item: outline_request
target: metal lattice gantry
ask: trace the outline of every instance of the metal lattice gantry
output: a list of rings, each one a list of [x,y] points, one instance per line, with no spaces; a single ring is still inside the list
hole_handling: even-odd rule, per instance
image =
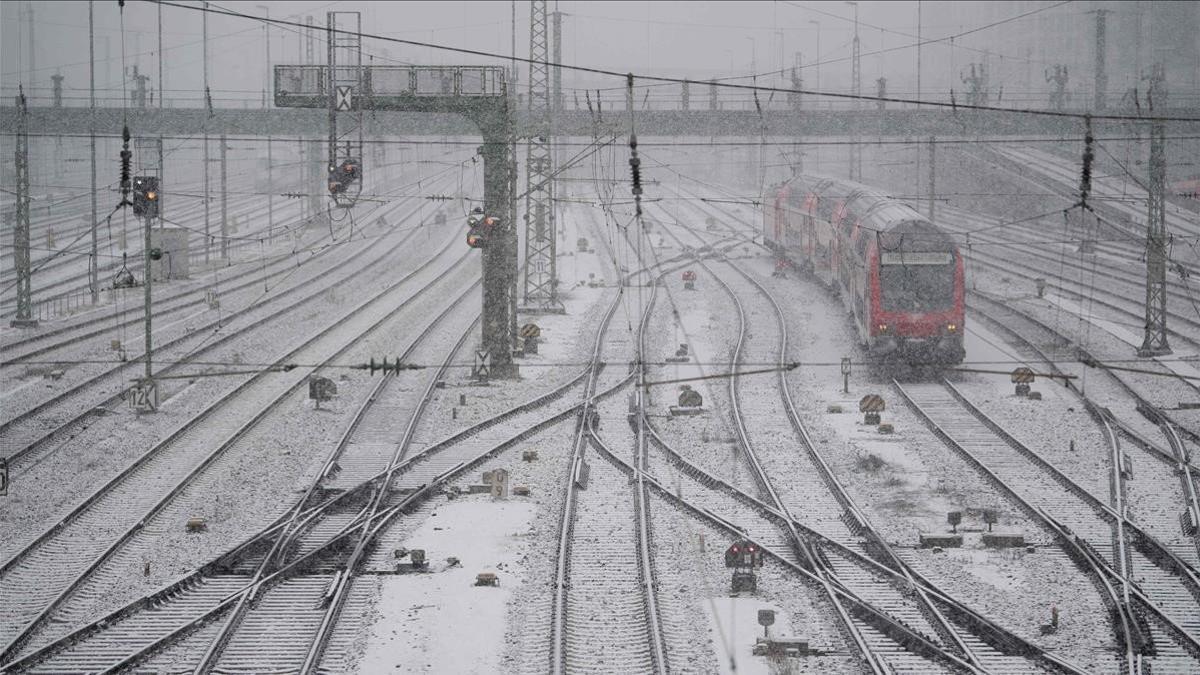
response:
[[[514,333],[513,308],[516,303],[517,260],[518,256],[517,233],[509,214],[514,184],[509,178],[513,167],[509,149],[513,133],[513,122],[504,68],[492,66],[366,66],[363,80],[366,85],[360,105],[377,113],[392,111],[415,113],[452,113],[464,115],[477,126],[483,139],[482,152],[484,171],[484,211],[499,216],[500,222],[482,252],[483,301],[481,350],[487,354],[492,377],[514,377],[518,373],[511,356]],[[274,104],[281,108],[305,108],[325,110],[335,95],[324,75],[329,69],[324,65],[274,65]]]
[[[327,12],[327,44],[328,64],[327,79],[332,96],[328,100],[329,127],[328,146],[328,168],[331,172],[345,160],[353,160],[361,166],[363,142],[363,106],[355,99],[365,96],[364,75],[362,63],[361,12]],[[345,192],[331,193],[334,204],[340,207],[352,207],[361,191],[362,182],[361,178],[352,182]]]
[[[1167,338],[1166,315],[1167,288],[1166,281],[1167,253],[1167,234],[1165,218],[1166,165],[1165,148],[1165,122],[1160,119],[1151,122],[1150,141],[1148,213],[1146,253],[1147,271],[1144,340],[1137,354],[1144,357],[1171,354]],[[1149,98],[1152,114],[1155,109],[1166,110],[1166,88],[1162,64],[1157,64],[1150,79]]]
[[[552,108],[550,80],[547,3],[543,0],[532,0],[531,5],[531,19],[528,106],[530,129],[526,158],[527,174],[525,212],[526,235],[525,242],[525,280],[522,298],[522,310],[528,312],[560,312],[565,311],[557,295],[556,252],[556,226],[554,208],[552,125]]]
[[[29,146],[25,97],[22,89],[16,98],[16,104],[18,108],[18,130],[15,138],[16,146],[14,155],[16,190],[15,199],[13,255],[17,281],[17,313],[12,322],[12,327],[35,327],[38,323],[32,317],[30,237],[30,187],[28,157]]]

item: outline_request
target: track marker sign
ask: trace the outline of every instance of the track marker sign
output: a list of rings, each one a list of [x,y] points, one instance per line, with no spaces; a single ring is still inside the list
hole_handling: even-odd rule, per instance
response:
[[[137,382],[129,391],[129,399],[130,405],[137,413],[151,413],[157,411],[159,401],[156,383],[153,379],[140,378]]]
[[[336,86],[336,92],[335,109],[338,111],[348,111],[352,110],[353,99],[352,98],[352,86]]]
[[[876,394],[868,394],[861,399],[859,404],[860,412],[864,412],[864,423],[870,425],[876,425],[880,424],[880,413],[885,410],[885,402],[883,398]]]

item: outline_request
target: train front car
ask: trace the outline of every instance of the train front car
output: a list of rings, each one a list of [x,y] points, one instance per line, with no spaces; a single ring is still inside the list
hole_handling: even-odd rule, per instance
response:
[[[934,366],[960,363],[965,355],[963,343],[964,323],[964,270],[961,255],[950,237],[927,220],[919,219],[895,223],[877,235],[870,256],[870,316],[868,346],[873,358],[914,366]]]

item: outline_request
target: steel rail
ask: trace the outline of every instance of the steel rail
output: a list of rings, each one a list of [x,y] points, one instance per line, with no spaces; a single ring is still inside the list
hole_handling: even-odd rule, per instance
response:
[[[1174,467],[1179,473],[1184,491],[1185,510],[1199,508],[1188,489],[1200,475],[1200,468],[1190,462],[1186,452],[1178,453],[1173,446],[1170,450],[1162,448],[1136,431],[1090,399],[1074,382],[1065,379],[1065,384],[1084,404],[1090,415],[1102,425],[1107,422],[1115,425],[1153,457]],[[1097,363],[1106,374],[1127,394],[1137,403],[1137,408],[1162,429],[1170,444],[1172,436],[1179,428],[1171,416],[1145,399],[1115,372]],[[1153,550],[1152,559],[1169,561],[1176,570],[1190,578],[1193,585],[1200,589],[1200,573],[1139,528],[1133,527],[1140,539]],[[1056,373],[1062,372],[1055,361],[1044,350],[1001,322],[993,320],[998,326],[1031,349]],[[1056,331],[1037,319],[1024,312],[1002,305],[988,296],[975,294],[974,299],[1002,307],[1051,335],[1062,338]],[[1080,350],[1081,357],[1095,362],[1086,351]],[[990,318],[987,313],[973,306],[972,309]],[[1126,523],[1124,527],[1131,527],[1133,523]]]
[[[645,386],[648,325],[657,297],[660,280],[672,270],[664,270],[651,284],[651,293],[638,326],[637,337],[636,368],[637,386],[635,391],[637,415],[636,425],[635,456],[639,470],[636,475],[635,496],[635,516],[640,570],[647,621],[650,631],[652,659],[658,673],[670,673],[661,614],[658,605],[656,576],[651,551],[651,524],[649,514],[649,495],[643,476],[649,465],[647,446],[645,412]],[[586,421],[594,440],[599,441],[590,419]]]
[[[280,536],[252,575],[253,582],[260,580],[276,563],[276,556],[317,519],[317,513],[301,519],[303,505],[311,500],[349,444],[364,417],[387,387],[396,379],[394,375],[386,374],[380,380],[360,406],[325,462],[322,469],[293,510],[285,532]],[[450,349],[445,359],[436,371],[412,415],[407,428],[388,467],[394,466],[403,460],[410,445],[415,426],[431,397],[438,380],[445,374],[453,358],[479,322],[478,314]],[[198,675],[211,671],[229,639],[238,628],[250,602],[258,597],[257,591],[245,595],[237,604],[193,671]],[[454,310],[481,284],[481,278],[477,280],[452,301],[413,338],[397,359],[404,363],[445,319]],[[362,510],[369,517],[380,509],[379,500],[375,499]],[[391,473],[383,481],[378,493],[385,493],[389,490]],[[346,570],[352,570],[356,557],[346,564]],[[331,606],[329,614],[334,615],[337,611]]]
[[[1130,646],[1139,652],[1144,642],[1135,608],[1123,603],[1123,594],[1113,587],[1113,582],[1121,583],[1122,579],[1119,572],[1100,556],[1090,542],[1074,533],[1050,514],[1027,499],[976,455],[940,427],[911,392],[898,382],[893,380],[893,387],[933,432],[1024,509],[1053,532],[1077,564],[1100,586],[1117,615],[1115,622],[1116,636],[1123,646]],[[1200,652],[1200,643],[1166,614],[1136,586],[1130,585],[1129,593],[1158,620],[1171,631],[1187,650]],[[1011,444],[1016,440],[1004,433],[996,435],[1019,452],[1020,448]],[[961,404],[964,400],[960,393],[947,382],[946,387]],[[963,408],[977,417],[982,414],[967,402]],[[1100,509],[1106,516],[1110,513],[1108,506],[1100,502]],[[1129,672],[1136,672],[1130,662],[1126,652],[1126,666]],[[1032,460],[1043,468],[1049,464]],[[996,428],[984,422],[994,433]]]
[[[372,529],[364,527],[361,535],[348,559],[342,567],[343,573],[336,577],[334,593],[301,668],[300,673],[312,673],[318,668],[334,624],[344,603],[351,578],[361,558],[373,539]],[[452,359],[469,337],[482,316],[477,314],[450,350],[434,376],[430,378],[416,408],[411,415],[389,465],[394,467],[404,459],[410,447],[421,417],[432,398],[439,380],[449,367]],[[369,518],[382,509],[396,472],[394,468],[387,471],[365,510]],[[458,307],[483,280],[479,279],[440,313],[433,323],[440,323],[450,312]],[[198,675],[208,672],[206,660],[193,671]]]
[[[582,397],[581,412],[572,446],[569,472],[565,489],[563,513],[560,520],[552,604],[550,672],[559,675],[564,672],[566,664],[566,629],[565,622],[570,550],[573,530],[577,480],[583,460],[583,451],[586,444],[586,421],[594,408],[596,389],[601,369],[604,338],[613,317],[623,298],[626,288],[623,284],[603,316],[592,349],[588,374]]]
[[[775,489],[758,459],[748,436],[738,394],[740,377],[729,377],[728,390],[734,424],[742,453],[749,463],[757,482],[780,513],[784,514],[783,525],[799,559],[806,562],[820,580],[824,590],[866,663],[877,673],[885,673],[891,668],[882,655],[876,654],[833,591],[834,585],[844,587],[841,581],[797,530],[794,518]],[[735,376],[745,340],[745,312],[740,300],[726,282],[717,275],[702,261],[698,263],[717,281],[736,307],[738,320],[738,338],[730,358],[730,373]],[[787,331],[781,310],[770,294],[737,266],[726,259],[728,265],[755,285],[756,289],[772,303],[780,336],[779,365],[786,366]],[[923,654],[926,658],[944,658],[957,666],[964,663],[954,656],[942,651],[941,647],[935,645],[935,649]],[[978,670],[974,657],[948,626],[944,625],[965,655],[969,655],[965,664],[968,670]],[[899,622],[882,612],[876,612],[894,626],[900,626]],[[930,611],[944,622],[944,617],[924,598]],[[782,370],[780,375],[784,393],[787,389]],[[668,230],[669,235],[682,245],[678,238]],[[809,440],[806,433],[801,435],[802,440]],[[794,426],[798,421],[788,417]],[[929,640],[923,639],[927,645],[933,645]]]
[[[0,345],[0,357],[6,367],[52,352],[67,348],[90,338],[123,328],[142,324],[143,318],[137,316],[113,322],[110,313],[97,316],[84,316],[81,320],[38,333],[20,340]],[[291,256],[274,254],[271,262],[266,265],[272,269],[269,273],[253,265],[247,265],[239,272],[221,280],[223,295],[229,295],[282,277],[294,270],[295,264],[290,260]],[[164,317],[206,304],[201,292],[206,289],[195,286],[179,289],[170,294],[159,294],[155,303],[155,319],[160,321]],[[11,352],[35,343],[40,343],[70,333],[77,333],[65,339],[30,348],[15,354]],[[334,252],[337,247],[323,247],[307,259],[305,264]],[[324,238],[325,234],[317,233],[303,248]],[[102,327],[89,330],[93,325]]]
[[[10,433],[13,427],[30,419],[69,398],[78,395],[87,387],[99,384],[105,379],[138,366],[138,360],[123,363],[81,382],[69,389],[0,424],[0,434]],[[301,293],[302,297],[266,314],[239,330],[212,341],[191,355],[192,358],[210,352],[231,341],[243,336],[246,332],[277,318],[325,292],[332,286],[327,286],[308,293],[304,285],[297,285],[272,298],[272,302],[296,293]],[[105,399],[97,405],[93,405],[15,451],[8,456],[10,464],[21,457],[34,451],[94,414],[96,410],[121,400],[121,394],[116,394]],[[385,262],[390,254],[402,249],[405,243],[416,234],[415,229],[369,263],[353,271],[338,283],[361,276],[377,265]],[[340,264],[313,277],[319,279],[342,271],[346,264],[358,257],[374,251],[374,247],[367,246]],[[183,335],[155,347],[154,353],[160,355],[167,350],[196,337],[197,333]],[[160,368],[159,374],[173,372],[187,363],[177,363]],[[237,311],[232,316],[241,316],[263,306],[255,304]],[[424,204],[418,204],[413,213],[423,208]],[[443,251],[453,243],[448,240]],[[206,328],[216,324],[209,323]]]
[[[818,586],[823,584],[821,577],[805,566],[797,563],[754,537],[741,528],[693,501],[682,497],[648,473],[644,478],[647,484],[669,500],[682,506],[704,520],[728,532],[736,539],[750,541],[773,558],[789,571]],[[852,605],[863,615],[882,623],[894,622],[890,616],[842,585],[836,583],[829,586],[831,590],[841,601]],[[921,645],[921,649],[933,652],[941,650],[940,646],[932,642],[926,637],[901,624],[896,624],[896,630],[905,636],[908,641]],[[639,471],[624,459],[613,453],[602,443],[595,446],[609,457],[610,461],[622,467],[625,473],[634,474]],[[962,671],[973,671],[969,664],[952,655],[947,655],[948,662]],[[884,672],[892,673],[890,669]]]
[[[980,301],[992,307],[1012,312],[1025,321],[1054,337],[1065,346],[1072,342],[1039,319],[1005,304],[986,294],[976,292],[971,295],[967,307],[990,321],[1019,343],[1029,348],[1056,374],[1065,374],[1057,364],[1057,360],[1048,355],[1044,349],[1035,344],[1005,323],[994,319],[991,314],[978,306]],[[1169,421],[1178,429],[1178,423],[1164,411],[1158,409],[1135,390],[1115,371],[1109,369],[1101,362],[1097,361],[1086,351],[1076,347],[1078,358],[1069,361],[1085,360],[1102,370],[1143,409],[1156,410],[1161,419]],[[1136,441],[1140,447],[1166,463],[1173,464],[1178,460],[1172,451],[1159,446],[1116,417],[1109,416],[1109,420],[1128,436]],[[1089,397],[1071,379],[1064,379],[1065,384],[1082,402],[1099,424],[1101,407]],[[1200,476],[1200,467],[1188,461],[1188,470],[1195,476]]]
[[[796,409],[786,377],[787,348],[788,336],[783,311],[775,297],[756,279],[738,266],[730,263],[731,267],[754,286],[771,304],[781,336],[781,346],[778,356],[779,371],[777,377],[784,407],[791,425],[800,438],[808,455],[818,467],[827,486],[849,516],[853,519],[854,527],[864,533],[875,549],[883,553],[888,565],[903,574],[906,583],[915,589],[923,607],[934,619],[935,623],[971,665],[977,669],[984,669],[980,659],[966,643],[920,585],[916,585],[913,573],[869,523],[866,517],[852,500],[817,449],[816,445]]]
[[[1080,675],[1086,672],[1068,661],[1029,642],[970,609],[964,603],[936,587],[927,579],[914,570],[901,571],[808,526],[799,521],[793,521],[794,525],[808,538],[842,556],[853,560],[879,574],[891,578],[897,583],[909,583],[910,575],[914,590],[919,590],[957,612],[960,618],[976,627],[980,634],[991,638],[988,642],[999,642],[1009,646],[1008,651],[1032,656],[1063,672]],[[747,507],[756,510],[763,517],[783,523],[788,517],[759,498],[711,474],[691,462],[663,438],[656,428],[647,423],[651,441],[666,453],[671,460],[709,490],[726,492]]]
[[[50,613],[102,563],[106,560],[194,479],[293,392],[305,383],[303,378],[261,408],[249,421],[241,425],[212,450],[165,495],[153,504],[149,511],[114,541],[57,595],[0,650],[0,662],[12,657]],[[225,404],[256,382],[270,374],[271,370],[263,370],[205,408],[203,412],[189,420],[90,496],[67,516],[0,567],[0,574],[7,572],[91,505],[165,448],[223,408]],[[345,352],[364,336],[398,314],[425,291],[443,279],[467,258],[465,254],[433,280],[391,310],[322,362],[322,366]],[[335,330],[341,322],[334,322],[276,361],[282,363]],[[381,301],[403,286],[402,281],[376,293],[353,309],[353,314]],[[404,278],[409,279],[439,258],[435,257]]]

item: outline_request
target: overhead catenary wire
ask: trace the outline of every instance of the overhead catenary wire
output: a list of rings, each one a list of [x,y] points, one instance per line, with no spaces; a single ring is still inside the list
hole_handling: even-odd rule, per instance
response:
[[[1174,117],[1162,115],[1135,116],[1116,114],[1098,114],[1027,108],[1005,108],[997,106],[936,101],[924,101],[915,99],[764,86],[756,84],[749,85],[729,82],[712,82],[710,86],[748,91],[790,93],[853,100],[916,105],[932,108],[948,108],[956,110],[971,110],[1020,115],[1032,115],[1076,119],[1082,119],[1089,116],[1097,120],[1135,120],[1177,122],[1200,122],[1200,117]],[[333,32],[362,39],[369,39],[506,61],[518,61],[528,64],[535,64],[532,59],[486,51],[386,36],[372,33],[334,29]],[[228,10],[192,6],[166,0],[140,0],[147,3],[155,3],[187,10],[210,13],[286,26],[303,27],[301,23],[284,19],[278,19]],[[624,78],[630,74],[602,68],[560,63],[545,63],[548,67],[620,78]],[[684,84],[688,79],[645,74],[632,74],[638,79],[650,82]]]

